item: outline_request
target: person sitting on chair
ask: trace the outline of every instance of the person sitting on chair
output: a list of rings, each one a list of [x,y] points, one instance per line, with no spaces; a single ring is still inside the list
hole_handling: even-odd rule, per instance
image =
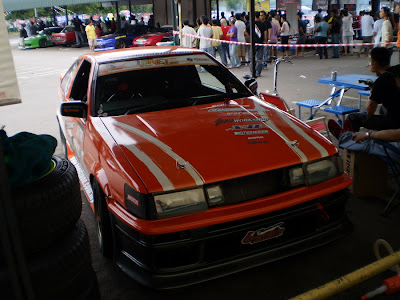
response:
[[[366,113],[357,113],[349,114],[348,118],[354,130],[357,131],[362,127],[376,130],[393,129],[400,128],[400,64],[392,67],[390,65],[390,52],[387,48],[381,47],[377,47],[371,50],[371,61],[370,70],[378,76],[377,80],[373,83],[371,93],[366,108]],[[382,104],[380,111],[380,115],[375,115],[378,104]]]
[[[328,120],[328,125],[329,129],[334,136],[339,138],[340,134],[346,131],[358,131],[362,127],[375,130],[393,129],[400,128],[400,64],[390,67],[390,52],[387,48],[381,47],[376,47],[371,50],[371,61],[370,70],[379,76],[372,85],[371,93],[366,106],[366,113],[355,113],[349,114],[343,125],[343,129],[333,120]],[[378,104],[382,104],[379,115],[375,114]]]

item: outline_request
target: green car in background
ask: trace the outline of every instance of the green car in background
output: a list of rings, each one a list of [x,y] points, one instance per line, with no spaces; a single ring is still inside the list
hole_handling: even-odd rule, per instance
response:
[[[64,28],[60,27],[50,27],[48,28],[43,29],[45,30],[40,31],[38,35],[31,36],[24,39],[25,44],[25,48],[29,49],[36,48],[41,48],[55,45],[52,41],[50,36],[54,33],[59,33]],[[21,45],[18,47],[22,49]]]

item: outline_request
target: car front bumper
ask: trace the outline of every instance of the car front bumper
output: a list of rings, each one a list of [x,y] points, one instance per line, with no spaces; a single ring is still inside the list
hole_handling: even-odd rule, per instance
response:
[[[114,216],[113,218],[116,248],[120,250],[116,254],[116,261],[119,267],[132,278],[144,285],[157,289],[172,289],[190,285],[213,279],[244,270],[302,252],[325,244],[343,236],[352,230],[352,226],[345,213],[345,206],[348,196],[348,189],[340,191],[279,211],[251,218],[185,231],[153,236],[143,234],[136,231]]]

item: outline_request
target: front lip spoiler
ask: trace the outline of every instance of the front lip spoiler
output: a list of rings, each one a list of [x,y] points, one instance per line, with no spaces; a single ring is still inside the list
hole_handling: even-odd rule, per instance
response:
[[[143,285],[159,290],[172,290],[203,282],[239,272],[303,252],[329,243],[344,236],[353,230],[353,226],[346,216],[342,221],[332,224],[331,228],[320,233],[310,235],[301,239],[271,250],[232,260],[220,263],[207,264],[203,266],[177,274],[159,274],[151,273],[137,264],[134,258],[124,251],[122,251],[116,254],[116,262],[120,269],[129,276]]]

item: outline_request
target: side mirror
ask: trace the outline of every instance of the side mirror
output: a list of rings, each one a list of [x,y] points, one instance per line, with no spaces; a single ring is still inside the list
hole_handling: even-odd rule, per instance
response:
[[[72,101],[70,102],[66,102],[61,104],[61,106],[60,111],[62,116],[71,117],[82,118],[86,118],[87,114],[87,104],[83,102],[79,101]]]
[[[253,93],[253,94],[257,95],[257,92],[258,84],[255,78],[249,78],[251,79],[247,79],[244,84],[245,84],[245,86],[249,88]]]

